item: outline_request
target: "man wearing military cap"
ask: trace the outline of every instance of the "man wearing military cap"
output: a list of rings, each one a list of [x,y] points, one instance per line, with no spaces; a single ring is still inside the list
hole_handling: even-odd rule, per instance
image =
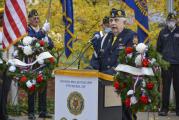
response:
[[[111,74],[115,74],[116,73],[113,68],[117,66],[117,63],[116,63],[119,56],[119,54],[118,54],[121,48],[125,46],[132,46],[133,44],[133,37],[137,34],[129,29],[125,28],[126,20],[126,18],[124,10],[118,10],[113,8],[110,13],[109,22],[110,27],[112,31],[105,35],[103,38],[105,37],[105,39],[102,43],[102,40],[100,40],[102,45],[98,48],[98,52],[97,54],[101,57],[96,61],[100,61],[101,62],[97,64],[101,64],[100,68],[96,68],[94,69],[98,69],[101,71],[105,73]],[[93,61],[93,60],[94,59],[90,60]]]
[[[108,33],[102,38],[100,38],[105,40],[98,40],[101,42],[100,45],[96,51],[97,51],[98,58],[96,58],[92,57],[90,64],[93,68],[98,70],[101,72],[112,75],[116,74],[116,72],[114,69],[118,64],[118,60],[120,53],[120,51],[123,47],[128,46],[133,46],[133,39],[136,34],[136,33],[131,30],[126,28],[125,26],[126,22],[126,15],[124,10],[119,10],[114,8],[110,11],[109,20],[109,24],[112,31]],[[100,81],[99,82],[99,108],[99,120],[120,120],[121,118],[120,112],[121,108],[122,107],[118,106],[107,108],[104,107],[104,101],[105,101],[103,96],[104,94],[104,90],[105,86],[113,84],[111,82],[107,83],[102,80]],[[123,111],[122,120],[132,120],[132,117],[131,112],[126,109],[125,106],[122,106]],[[110,117],[110,118],[108,117],[109,115]]]
[[[29,22],[28,27],[28,36],[34,37],[38,39],[38,40],[42,40],[47,41],[48,44],[50,49],[54,47],[52,40],[46,34],[50,29],[50,23],[49,23],[46,21],[41,29],[39,26],[40,21],[39,16],[39,15],[36,9],[33,9],[29,12],[28,17]],[[47,96],[46,98],[47,90],[47,86],[45,86],[44,90],[40,92],[38,92],[38,98],[39,116],[41,118],[51,118],[52,116],[48,114],[47,113],[47,100],[46,102]],[[31,93],[33,94],[28,94],[28,118],[29,120],[33,120],[36,119],[35,116],[35,109],[34,111],[35,103],[35,93]]]
[[[102,38],[105,34],[110,32],[111,30],[110,26],[109,25],[109,17],[107,16],[105,16],[101,22],[100,25],[102,29],[102,30],[94,33],[94,36],[98,35],[99,37],[96,38]]]
[[[179,28],[176,23],[177,22],[176,17],[177,16],[173,13],[169,13],[167,17],[166,23],[167,25],[165,28],[160,31],[157,43],[157,51],[160,52],[164,60],[168,61],[170,64],[170,66],[168,70],[162,70],[162,83],[163,87],[162,92],[162,104],[161,109],[159,113],[160,116],[167,116],[167,115],[169,108],[169,103],[170,89],[172,79],[173,81],[173,85],[175,93],[176,109],[175,107],[176,115],[179,116],[179,77],[179,53],[178,55],[179,47]]]
[[[109,25],[109,17],[107,16],[106,15],[103,19],[101,24],[100,24],[102,28],[102,30],[98,32],[95,32],[95,34],[93,36],[94,39],[91,41],[94,49],[94,53],[92,57],[92,59],[96,59],[98,56],[96,52],[101,45],[102,45],[100,40],[102,40],[102,44],[104,40],[104,36],[108,33],[111,32],[111,29]],[[90,61],[93,62],[90,64],[97,65],[99,64],[93,63],[94,62],[96,61]],[[89,66],[86,68],[91,68],[91,66]],[[96,69],[98,66],[95,66]]]
[[[111,30],[111,28],[109,26],[109,17],[107,16],[106,15],[103,19],[102,24],[101,25],[103,30],[101,34],[101,36],[102,38],[105,34],[110,32]],[[101,32],[101,31],[100,30],[100,32]]]

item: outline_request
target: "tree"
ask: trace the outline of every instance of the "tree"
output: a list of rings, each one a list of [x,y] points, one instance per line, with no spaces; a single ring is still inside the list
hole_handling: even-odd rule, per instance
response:
[[[121,8],[125,10],[127,14],[127,17],[129,17],[129,23],[131,23],[127,26],[129,27],[135,31],[136,31],[137,28],[135,23],[133,23],[134,16],[133,11],[120,0],[73,0],[74,4],[74,9],[75,29],[75,33],[76,39],[73,45],[74,52],[73,53],[70,57],[71,58],[66,59],[64,55],[61,60],[62,64],[63,63],[61,66],[71,63],[74,59],[79,53],[81,49],[87,42],[92,36],[95,31],[99,31],[101,29],[100,27],[100,23],[102,19],[104,16],[109,14],[110,9],[114,7],[119,9]],[[52,0],[51,16],[50,20],[51,26],[51,31],[49,34],[53,39],[54,40],[56,49],[60,51],[63,49],[63,42],[64,26],[62,18],[62,8],[60,2],[60,0]],[[157,13],[163,18],[167,17],[166,16],[166,0],[148,0],[149,18],[153,16]],[[42,25],[45,21],[46,17],[48,13],[48,8],[49,0],[42,0],[44,1],[34,0],[39,2],[40,3],[38,4],[28,4],[27,9],[28,7],[28,11],[33,8],[34,8],[38,9]],[[159,23],[153,21],[149,21],[150,23],[150,38],[152,43],[155,44],[158,36],[158,34],[161,28],[158,27]],[[84,62],[88,64],[89,60],[93,50],[92,51],[92,47],[88,52],[85,53]],[[178,1],[176,0],[175,3],[175,7],[178,8]],[[3,2],[0,2],[0,6],[2,6],[4,0],[0,0]]]

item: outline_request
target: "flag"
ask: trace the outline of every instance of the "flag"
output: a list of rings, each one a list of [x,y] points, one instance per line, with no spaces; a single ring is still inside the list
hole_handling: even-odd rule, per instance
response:
[[[65,24],[65,37],[64,35],[65,39],[64,37],[65,49],[65,54],[67,58],[69,57],[73,50],[72,49],[73,45],[71,44],[73,44],[74,34],[74,26],[73,11],[73,4],[72,0],[61,0],[61,2],[63,10],[63,20]]]
[[[6,0],[5,5],[4,13],[3,18],[3,28],[2,43],[3,49],[8,49],[10,47],[27,34],[27,22],[26,17],[27,19],[27,13],[26,9],[25,0]]]
[[[139,42],[147,42],[149,39],[149,32],[148,17],[148,13],[147,0],[122,0],[131,8],[132,8],[135,14],[135,22],[136,22],[138,27],[137,31],[139,40]]]

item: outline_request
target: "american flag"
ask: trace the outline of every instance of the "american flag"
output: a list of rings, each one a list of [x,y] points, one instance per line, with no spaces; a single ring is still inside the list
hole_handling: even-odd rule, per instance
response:
[[[4,13],[3,22],[3,32],[2,43],[3,49],[7,49],[9,48],[19,40],[26,35],[27,31],[27,12],[26,7],[25,0],[6,0]]]

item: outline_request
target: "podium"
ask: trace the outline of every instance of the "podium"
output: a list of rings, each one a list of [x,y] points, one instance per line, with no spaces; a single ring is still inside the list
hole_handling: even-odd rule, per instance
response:
[[[97,71],[93,70],[56,70],[55,73],[55,120],[122,120],[122,108],[120,98],[120,96],[115,93],[114,90],[113,85],[112,87],[113,76],[101,73]]]

